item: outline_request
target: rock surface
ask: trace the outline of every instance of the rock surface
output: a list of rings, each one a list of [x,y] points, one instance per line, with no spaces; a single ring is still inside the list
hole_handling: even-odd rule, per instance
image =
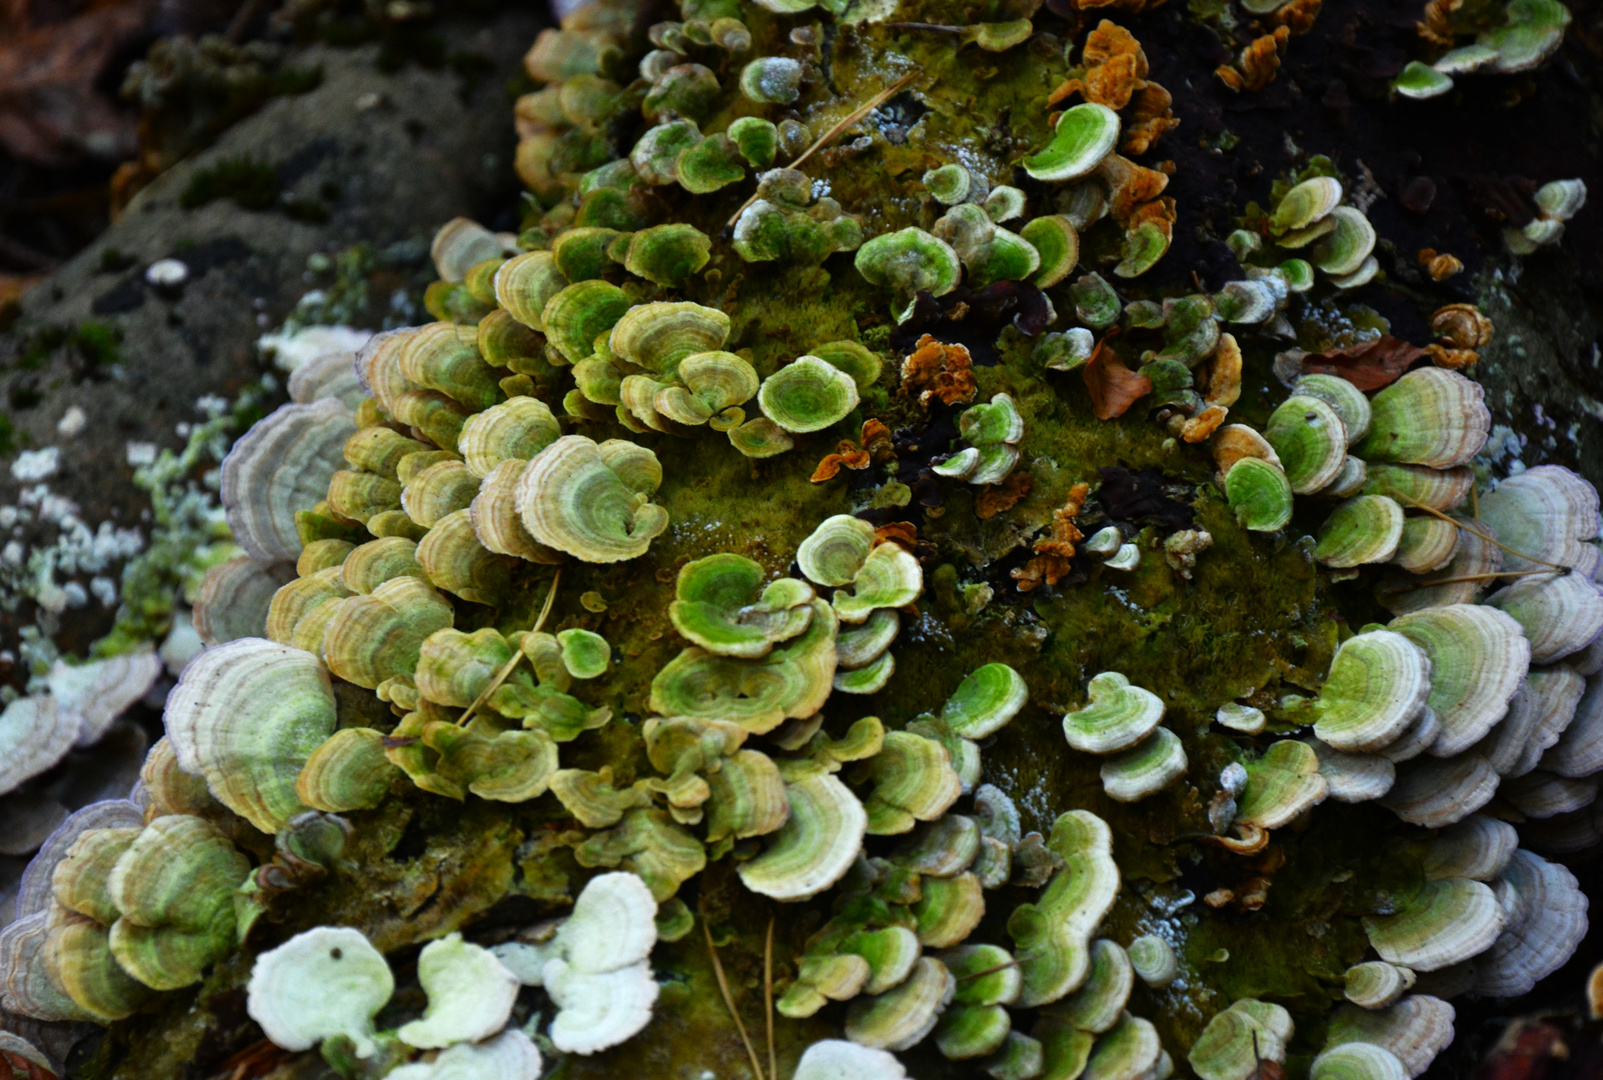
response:
[[[164,174],[134,200],[121,222],[23,299],[21,316],[0,338],[0,386],[5,392],[13,446],[0,473],[0,506],[15,506],[26,487],[36,510],[42,491],[70,500],[91,533],[103,522],[148,533],[150,502],[132,483],[129,442],[181,449],[188,426],[207,419],[197,400],[234,397],[263,377],[255,339],[280,323],[318,280],[306,272],[308,257],[369,244],[388,271],[377,284],[403,292],[426,262],[428,238],[440,223],[462,213],[489,221],[514,204],[508,81],[520,73],[519,58],[543,21],[533,7],[504,11],[491,20],[443,26],[450,62],[434,71],[411,65],[389,75],[376,66],[377,47],[343,50],[314,45],[293,59],[298,66],[322,68],[322,84],[307,94],[276,99],[226,133],[216,144]],[[28,554],[57,540],[57,527],[36,522],[0,528],[0,544],[17,541],[0,561],[7,611],[0,612],[0,648],[13,649],[20,629],[36,619],[35,604],[16,601]],[[252,212],[221,196],[191,210],[182,205],[196,183],[243,161],[274,170],[280,194],[273,208]],[[108,629],[115,610],[91,597],[64,610],[56,638],[63,650],[81,650]],[[182,261],[189,275],[181,289],[162,293],[146,282],[146,269],[163,258]],[[59,447],[53,470],[48,455],[20,456]]]

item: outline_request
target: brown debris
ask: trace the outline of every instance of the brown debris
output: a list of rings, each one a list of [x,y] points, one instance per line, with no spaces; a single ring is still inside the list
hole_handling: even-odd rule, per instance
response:
[[[1204,386],[1203,398],[1207,405],[1228,407],[1236,403],[1240,395],[1243,358],[1238,342],[1232,334],[1225,332],[1220,335],[1219,343],[1210,361]]]
[[[1586,987],[1586,993],[1590,1015],[1595,1019],[1603,1019],[1603,963],[1599,963],[1592,970],[1587,980]]]
[[[1025,566],[1011,571],[1019,592],[1029,592],[1041,585],[1054,586],[1070,571],[1076,543],[1084,538],[1074,521],[1082,511],[1090,492],[1089,484],[1082,482],[1072,486],[1064,506],[1055,512],[1049,532],[1032,545],[1037,556],[1028,561]]]
[[[1282,25],[1269,34],[1257,38],[1244,48],[1239,56],[1235,66],[1225,65],[1216,69],[1215,74],[1228,87],[1234,90],[1252,92],[1262,91],[1273,80],[1291,34],[1290,26]]]
[[[1154,201],[1164,192],[1169,181],[1168,175],[1161,170],[1148,168],[1134,163],[1118,154],[1109,154],[1097,167],[1094,173],[1103,183],[1109,193],[1109,212],[1122,228],[1129,230],[1137,226],[1136,214],[1145,211],[1145,205]]]
[[[1149,81],[1134,97],[1133,106],[1124,129],[1126,134],[1120,150],[1126,155],[1142,155],[1166,132],[1180,126],[1180,121],[1172,112],[1172,95],[1160,85]]]
[[[864,421],[860,435],[861,446],[877,461],[886,461],[896,458],[892,435],[887,426],[875,417]]]
[[[1475,350],[1452,348],[1433,343],[1425,346],[1425,352],[1429,355],[1436,366],[1457,370],[1477,364],[1480,356]]]
[[[1202,410],[1197,416],[1187,420],[1182,427],[1181,436],[1185,442],[1195,444],[1207,440],[1224,421],[1228,413],[1228,408],[1215,405]]]
[[[821,483],[835,478],[843,468],[855,470],[866,469],[871,463],[871,455],[851,440],[841,440],[836,452],[826,455],[821,461],[810,478],[811,483]]]
[[[1124,124],[1125,140],[1121,148],[1127,154],[1142,154],[1165,132],[1179,125],[1171,110],[1172,97],[1162,86],[1145,80],[1150,67],[1139,42],[1128,30],[1105,19],[1088,35],[1082,54],[1083,75],[1063,82],[1049,95],[1048,104],[1054,106],[1077,93],[1087,101],[1121,111],[1134,102],[1135,108]]]
[[[1442,281],[1463,271],[1465,265],[1457,257],[1447,253],[1440,253],[1429,247],[1419,250],[1417,257],[1419,262],[1433,280]]]
[[[1323,0],[1291,0],[1268,16],[1269,26],[1287,26],[1292,36],[1300,36],[1310,31],[1322,9]]]
[[[875,546],[886,543],[893,543],[914,554],[918,554],[920,545],[916,523],[905,521],[888,523],[875,529]]]
[[[1551,1072],[1553,1062],[1568,1060],[1570,1052],[1562,1030],[1553,1023],[1532,1017],[1520,1017],[1510,1021],[1497,1043],[1482,1061],[1476,1073],[1477,1080],[1541,1080]]]
[[[1424,19],[1416,25],[1417,33],[1428,43],[1440,46],[1450,46],[1454,43],[1455,35],[1452,23],[1452,16],[1463,5],[1463,0],[1429,0],[1425,7]]]
[[[1102,420],[1113,419],[1123,415],[1135,402],[1152,390],[1150,380],[1126,367],[1107,346],[1109,333],[1098,344],[1091,357],[1082,369],[1082,376],[1092,399],[1093,415]]]
[[[1149,10],[1162,6],[1167,0],[1068,0],[1068,6],[1080,11],[1111,9],[1133,15],[1137,15]]]
[[[932,397],[947,405],[973,401],[977,391],[970,353],[964,345],[943,343],[926,333],[918,341],[913,352],[903,360],[900,394],[911,397],[917,390],[920,405],[928,406]]]
[[[1466,303],[1452,303],[1439,308],[1431,315],[1430,322],[1431,330],[1447,345],[1457,349],[1477,349],[1489,343],[1494,330],[1494,323],[1474,305]]]
[[[1427,353],[1423,350],[1388,335],[1377,339],[1319,354],[1308,354],[1301,361],[1302,374],[1334,374],[1346,379],[1365,392],[1377,390],[1395,381],[1416,361]]]
[[[1203,842],[1214,843],[1235,854],[1246,855],[1255,855],[1261,852],[1269,845],[1270,833],[1259,826],[1242,822],[1236,822],[1230,827],[1234,835],[1216,836],[1202,836],[1197,839]]]
[[[1033,485],[1033,479],[1028,473],[1014,472],[999,483],[985,486],[976,497],[974,505],[976,516],[985,521],[1010,509],[1028,495]]]

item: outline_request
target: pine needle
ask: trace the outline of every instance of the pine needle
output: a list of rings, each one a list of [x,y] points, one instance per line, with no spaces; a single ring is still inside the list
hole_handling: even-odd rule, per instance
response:
[[[1420,503],[1392,489],[1389,493],[1390,497],[1415,509],[1421,510],[1481,539],[1512,555],[1530,562],[1549,567],[1556,571],[1567,574],[1572,569],[1527,555],[1501,542],[1461,520],[1452,517],[1432,507]]]
[[[752,1044],[734,1003],[721,962],[716,951],[707,922],[703,918],[702,923],[705,937],[714,968],[716,979],[729,1012],[734,1021],[755,1073],[756,1080],[765,1080],[765,1076],[758,1056]]]
[[[766,934],[764,960],[765,1009],[769,1066],[769,1074],[772,1080],[777,1080],[777,1070],[773,1015],[772,945],[773,947],[774,916],[771,915]]]
[[[1511,571],[1467,575],[1417,582],[1402,583],[1380,591],[1389,594],[1408,592],[1420,588],[1447,584],[1497,580],[1505,578],[1517,578],[1552,575],[1557,572],[1552,570],[1530,570],[1517,572]]]
[[[921,72],[919,68],[908,72],[839,122],[834,125],[786,167],[795,169],[814,153],[879,107],[915,80]],[[737,209],[725,225],[732,228],[746,210],[758,199],[755,193]]]
[[[513,656],[498,672],[488,685],[475,699],[455,723],[456,727],[465,724],[496,690],[509,678],[524,656],[522,649],[514,649]],[[558,566],[540,613],[529,633],[538,632],[543,626],[553,607],[559,584],[562,568]]]

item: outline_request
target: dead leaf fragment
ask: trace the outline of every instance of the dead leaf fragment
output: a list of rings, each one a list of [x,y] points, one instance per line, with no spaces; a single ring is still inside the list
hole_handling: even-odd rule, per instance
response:
[[[1302,374],[1334,374],[1346,379],[1365,392],[1377,390],[1394,382],[1416,361],[1426,354],[1425,350],[1393,337],[1385,336],[1377,339],[1319,354],[1307,354],[1301,361]]]
[[[982,520],[987,520],[1011,508],[1027,496],[1033,486],[1033,479],[1028,473],[1014,472],[999,483],[985,486],[975,498],[975,515]]]
[[[1152,390],[1151,381],[1126,367],[1107,346],[1106,335],[1082,369],[1082,376],[1092,399],[1093,415],[1102,420],[1113,419],[1123,415],[1135,402]]]

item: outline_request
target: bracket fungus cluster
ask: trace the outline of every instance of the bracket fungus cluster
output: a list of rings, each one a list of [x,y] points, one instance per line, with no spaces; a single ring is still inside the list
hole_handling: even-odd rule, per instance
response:
[[[1144,7],[1077,3],[991,0],[958,9],[917,0],[594,0],[542,32],[524,62],[537,87],[517,100],[517,173],[530,191],[515,235],[457,219],[438,231],[427,321],[302,366],[286,403],[237,441],[219,476],[230,546],[192,592],[204,650],[182,672],[133,795],[57,811],[0,933],[0,1008],[49,1033],[108,1025],[104,1044],[153,1075],[177,1075],[183,1053],[263,1054],[239,1000],[288,1071],[323,1062],[344,1078],[593,1077],[727,1069],[743,1050],[758,1080],[987,1076],[999,1080],[1167,1080],[1182,1061],[1202,1080],[1407,1080],[1452,1042],[1456,998],[1517,996],[1566,964],[1587,931],[1587,900],[1565,860],[1603,845],[1603,567],[1597,491],[1561,464],[1507,470],[1486,453],[1493,419],[1472,365],[1498,331],[1458,294],[1432,293],[1439,346],[1408,346],[1362,298],[1392,256],[1366,212],[1376,193],[1316,156],[1225,230],[1235,266],[1153,268],[1192,244],[1158,141],[1180,122],[1124,17]],[[50,672],[0,714],[6,789],[24,792],[153,685],[159,659],[139,654]],[[1534,66],[1564,32],[1546,0],[1462,8],[1433,3],[1448,65]],[[1262,86],[1308,3],[1247,3],[1276,28],[1249,47],[1236,81]],[[1515,249],[1560,243],[1585,185],[1541,187]]]

